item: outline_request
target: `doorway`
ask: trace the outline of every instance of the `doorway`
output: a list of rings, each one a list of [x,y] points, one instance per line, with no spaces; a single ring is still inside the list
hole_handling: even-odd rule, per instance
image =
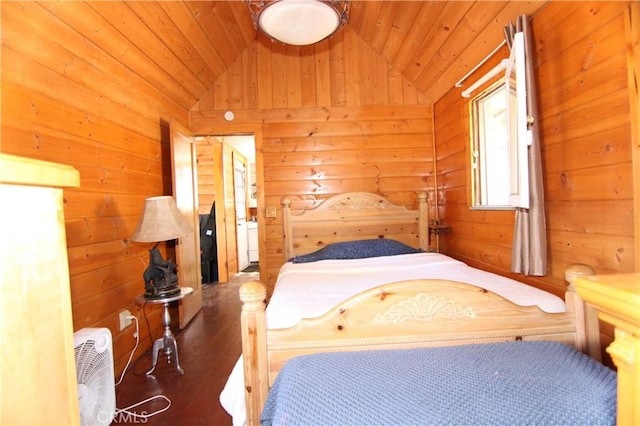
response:
[[[259,243],[258,225],[260,221],[258,215],[259,190],[258,185],[261,181],[257,176],[256,157],[256,138],[253,133],[249,134],[215,134],[198,137],[198,168],[199,208],[201,214],[208,213],[211,206],[215,204],[216,222],[217,260],[218,282],[225,283],[238,272],[249,267],[254,270],[258,267]]]

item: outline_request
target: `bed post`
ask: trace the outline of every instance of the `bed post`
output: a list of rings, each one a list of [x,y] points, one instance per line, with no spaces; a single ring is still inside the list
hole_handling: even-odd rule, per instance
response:
[[[565,271],[565,278],[568,283],[567,290],[565,294],[565,301],[567,305],[567,309],[573,313],[576,320],[576,348],[594,359],[601,362],[602,360],[602,351],[600,341],[599,321],[597,315],[597,311],[591,306],[585,303],[577,293],[575,286],[575,279],[584,276],[595,275],[594,268],[584,264],[572,264]]]
[[[291,200],[288,196],[281,197],[281,203],[283,215],[282,222],[283,220],[283,241],[284,259],[286,263],[288,261],[294,256],[293,251],[293,237],[292,233],[291,212]]]
[[[429,251],[429,219],[427,197],[427,192],[418,192],[418,200],[419,222],[418,224],[419,240],[420,249],[424,251]]]
[[[256,281],[250,281],[243,284],[239,291],[241,300],[243,304],[241,315],[242,347],[244,374],[244,389],[247,419],[246,424],[250,426],[260,424],[261,412],[267,397],[269,386],[266,341],[265,307],[266,289],[264,285]]]

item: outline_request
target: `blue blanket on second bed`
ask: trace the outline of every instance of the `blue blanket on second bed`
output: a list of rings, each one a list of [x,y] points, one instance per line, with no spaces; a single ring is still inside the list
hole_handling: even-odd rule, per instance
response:
[[[567,345],[543,340],[418,349],[333,353],[325,353],[303,356],[289,360],[277,377],[268,397],[262,416],[263,425],[494,425],[521,424],[614,425],[616,410],[616,373]]]

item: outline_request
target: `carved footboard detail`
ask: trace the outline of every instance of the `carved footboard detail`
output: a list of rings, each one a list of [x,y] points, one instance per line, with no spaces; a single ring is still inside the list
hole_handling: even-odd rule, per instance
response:
[[[371,322],[374,324],[396,324],[410,320],[417,321],[428,322],[436,318],[443,318],[454,320],[464,318],[475,318],[476,314],[472,307],[468,306],[463,306],[449,299],[438,297],[434,297],[427,294],[418,294],[418,295],[399,302],[393,305],[384,311],[376,315]]]

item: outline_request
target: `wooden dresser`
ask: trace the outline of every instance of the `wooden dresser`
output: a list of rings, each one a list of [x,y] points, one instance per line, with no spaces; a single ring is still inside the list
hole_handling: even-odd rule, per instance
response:
[[[575,283],[579,296],[596,308],[600,319],[615,326],[615,340],[606,348],[617,368],[618,386],[618,401],[617,424],[623,426],[640,424],[640,273],[624,274],[577,277]]]
[[[0,367],[1,401],[0,424],[23,425],[79,425],[78,395],[76,380],[68,258],[63,206],[63,187],[79,187],[79,172],[69,166],[0,154],[0,233],[1,237],[0,260],[0,344],[1,350]]]

